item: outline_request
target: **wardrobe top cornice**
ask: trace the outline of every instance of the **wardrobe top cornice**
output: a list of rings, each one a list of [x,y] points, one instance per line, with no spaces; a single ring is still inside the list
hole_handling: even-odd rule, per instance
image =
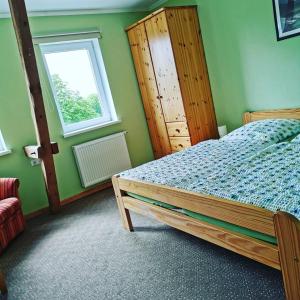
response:
[[[191,5],[187,6],[183,6],[169,7],[164,7],[157,10],[147,16],[135,23],[129,26],[125,29],[126,32],[138,25],[145,22],[147,20],[164,11],[166,11],[171,9],[175,9],[188,8],[186,7],[194,8],[198,6],[196,5]]]

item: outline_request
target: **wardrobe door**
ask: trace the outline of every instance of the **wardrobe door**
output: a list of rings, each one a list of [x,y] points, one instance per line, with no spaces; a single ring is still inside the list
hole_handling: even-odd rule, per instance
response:
[[[178,122],[180,121],[185,122],[186,119],[178,79],[169,33],[165,12],[164,11],[145,21],[145,25],[153,63],[156,78],[161,99],[161,103],[166,123],[167,122]]]
[[[204,50],[201,37],[197,11],[194,7],[185,7],[179,9],[173,8],[166,11],[166,15],[167,19],[178,76],[188,125],[191,136],[192,144],[218,136],[217,131],[217,126],[209,79],[206,63]]]
[[[144,23],[141,23],[128,31],[128,36],[132,53],[139,85],[143,102],[146,118],[147,120],[155,158],[159,158],[171,153],[171,149],[166,126],[162,109],[158,90],[154,72],[151,57],[146,33]]]

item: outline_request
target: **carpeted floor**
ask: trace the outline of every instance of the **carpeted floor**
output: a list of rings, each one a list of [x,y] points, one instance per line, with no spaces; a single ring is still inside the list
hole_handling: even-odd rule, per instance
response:
[[[270,299],[275,300],[284,298],[283,293],[281,274],[277,271],[186,234],[141,216],[133,215],[133,221],[136,231],[132,233],[124,231],[121,227],[117,209],[112,190],[107,190],[65,207],[59,215],[39,217],[29,222],[27,230],[8,248],[0,259],[1,267],[6,274],[10,300],[21,299],[27,300],[86,299],[158,299],[205,299],[209,300],[218,299]]]

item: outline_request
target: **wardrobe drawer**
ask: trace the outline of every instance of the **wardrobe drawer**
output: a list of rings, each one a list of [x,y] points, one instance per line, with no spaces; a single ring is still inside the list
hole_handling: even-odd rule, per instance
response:
[[[167,129],[169,137],[189,137],[189,132],[188,128],[187,123],[183,122],[174,122],[170,123],[166,123],[167,127]]]
[[[172,152],[177,152],[182,150],[186,148],[191,146],[191,141],[189,137],[170,137],[170,141]]]

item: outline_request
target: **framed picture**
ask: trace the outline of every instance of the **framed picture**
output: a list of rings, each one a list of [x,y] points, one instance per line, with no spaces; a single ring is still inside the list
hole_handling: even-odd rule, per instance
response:
[[[300,0],[273,0],[274,13],[278,40],[289,38],[300,34]]]

